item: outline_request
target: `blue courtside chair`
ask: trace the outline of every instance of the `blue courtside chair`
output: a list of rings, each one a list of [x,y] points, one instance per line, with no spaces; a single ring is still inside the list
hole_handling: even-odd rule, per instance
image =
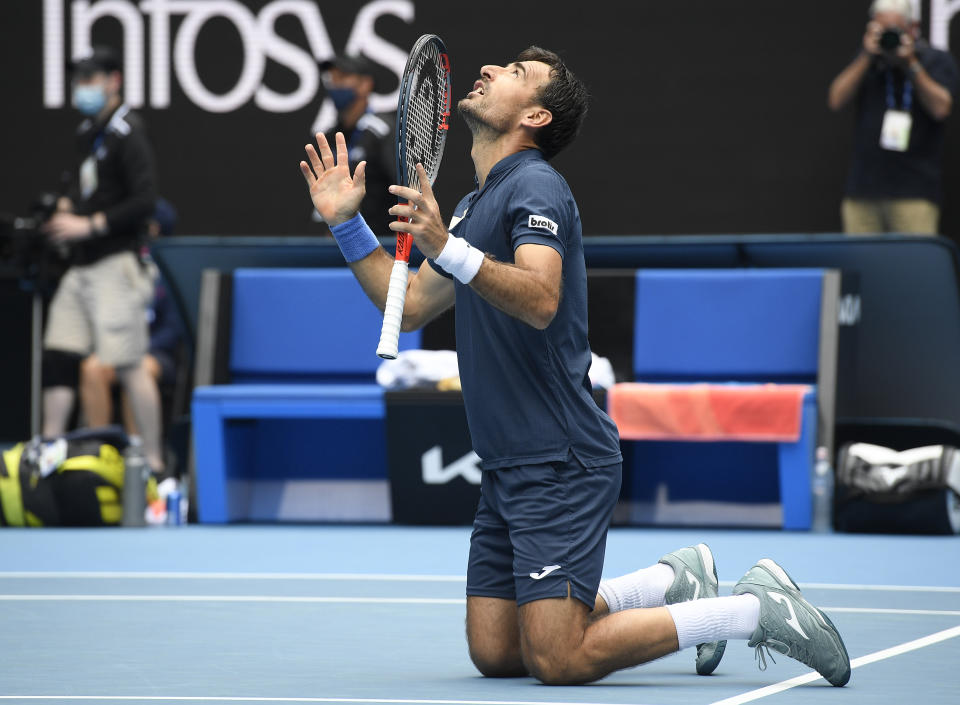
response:
[[[803,399],[800,439],[794,443],[765,444],[710,442],[643,441],[625,444],[628,502],[635,500],[644,506],[656,506],[657,489],[673,482],[671,499],[685,499],[702,508],[706,493],[713,492],[728,509],[740,500],[761,504],[772,495],[779,501],[784,529],[808,529],[811,522],[810,474],[816,445],[832,447],[833,415],[836,372],[836,307],[839,296],[839,273],[820,269],[704,269],[696,270],[637,270],[636,279],[634,346],[634,379],[649,383],[691,383],[740,384],[803,383],[812,389]],[[732,518],[749,514],[734,508]],[[721,515],[713,523],[725,523]]]
[[[232,278],[231,295],[219,313],[229,317],[229,326],[200,325],[197,355],[204,353],[203,336],[227,338],[228,382],[197,386],[192,401],[198,516],[201,523],[241,521],[365,520],[388,521],[390,517],[385,441],[383,392],[374,379],[380,360],[375,354],[382,318],[347,268],[321,269],[235,269]],[[420,333],[401,334],[400,350],[420,347]]]

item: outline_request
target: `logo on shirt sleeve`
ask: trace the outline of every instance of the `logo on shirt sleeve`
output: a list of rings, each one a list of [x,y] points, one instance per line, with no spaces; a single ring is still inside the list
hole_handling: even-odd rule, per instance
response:
[[[541,215],[530,215],[528,221],[528,227],[543,229],[548,231],[554,235],[558,235],[558,225],[553,221]]]
[[[469,208],[465,208],[461,215],[452,215],[448,229],[449,230],[453,230],[456,226],[460,222],[466,217]]]

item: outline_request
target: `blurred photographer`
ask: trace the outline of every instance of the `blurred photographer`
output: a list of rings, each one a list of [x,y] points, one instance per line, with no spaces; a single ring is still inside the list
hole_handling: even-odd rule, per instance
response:
[[[160,401],[156,383],[143,364],[148,342],[146,308],[153,294],[153,276],[137,255],[148,218],[154,213],[156,194],[153,153],[140,118],[122,103],[120,61],[114,52],[105,47],[96,47],[91,54],[70,65],[74,107],[85,116],[77,130],[76,162],[67,194],[59,199],[56,213],[40,228],[49,240],[69,251],[70,266],[62,278],[50,304],[44,340],[43,373],[43,436],[52,437],[64,433],[75,401],[80,360],[91,353],[117,369],[117,377],[130,400],[147,459],[155,473],[164,470],[160,442]]]
[[[934,235],[938,231],[941,195],[941,166],[944,137],[944,120],[950,115],[958,85],[957,64],[949,53],[933,48],[921,38],[916,7],[910,0],[873,0],[860,54],[830,84],[827,105],[836,112],[852,101],[856,110],[853,154],[842,205],[843,228],[846,233],[897,232]]]

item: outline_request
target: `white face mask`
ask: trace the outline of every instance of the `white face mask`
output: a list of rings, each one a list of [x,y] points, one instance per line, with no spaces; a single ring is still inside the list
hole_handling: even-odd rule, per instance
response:
[[[81,113],[88,116],[94,116],[98,114],[106,104],[106,95],[103,86],[97,85],[80,85],[74,87],[73,94],[73,104],[77,109]]]

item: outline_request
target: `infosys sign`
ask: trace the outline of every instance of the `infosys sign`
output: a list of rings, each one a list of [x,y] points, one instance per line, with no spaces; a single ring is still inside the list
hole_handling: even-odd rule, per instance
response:
[[[133,107],[169,108],[173,80],[196,107],[212,113],[229,113],[251,103],[267,112],[284,113],[299,110],[314,100],[321,82],[319,63],[334,56],[335,52],[319,4],[313,0],[274,0],[255,10],[236,0],[43,0],[43,101],[46,108],[61,108],[69,98],[65,62],[90,53],[94,26],[101,21],[119,22],[123,38],[125,101]],[[344,50],[348,55],[361,53],[400,76],[406,60],[406,50],[377,35],[374,27],[380,18],[389,15],[411,25],[415,12],[413,0],[374,0],[358,7]],[[214,92],[207,85],[194,57],[204,26],[214,18],[231,22],[243,48],[242,66],[235,84],[226,91]],[[294,90],[280,93],[263,82],[268,58],[293,72],[298,79]],[[301,25],[306,45],[299,45],[280,35],[276,28],[281,17],[289,24],[291,18]],[[396,103],[396,92],[371,96],[374,111],[393,109]],[[336,115],[330,99],[324,99],[317,122],[325,122]]]

